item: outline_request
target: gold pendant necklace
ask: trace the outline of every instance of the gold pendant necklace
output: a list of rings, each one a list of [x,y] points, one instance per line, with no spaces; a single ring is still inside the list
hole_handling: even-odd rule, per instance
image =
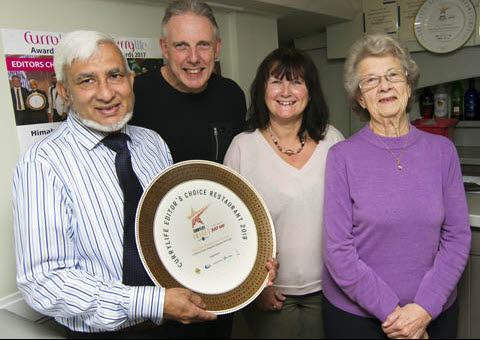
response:
[[[397,161],[397,169],[402,171],[403,167],[401,164],[401,159],[405,151],[408,144],[409,133],[407,136],[405,144],[403,148],[399,157],[397,157],[384,141],[376,134],[375,135],[381,142],[385,147]]]

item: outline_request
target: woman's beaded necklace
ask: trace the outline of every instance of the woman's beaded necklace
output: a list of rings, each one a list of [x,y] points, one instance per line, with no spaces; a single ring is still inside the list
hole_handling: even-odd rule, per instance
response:
[[[277,148],[280,152],[290,156],[291,155],[296,155],[300,153],[303,149],[306,141],[306,134],[303,135],[300,139],[301,146],[298,149],[294,150],[289,149],[285,149],[279,145],[277,138],[274,136],[269,126],[268,131],[272,140]]]

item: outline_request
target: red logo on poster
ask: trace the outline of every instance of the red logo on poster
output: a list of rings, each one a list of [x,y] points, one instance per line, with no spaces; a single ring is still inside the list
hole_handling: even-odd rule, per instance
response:
[[[59,36],[52,35],[48,34],[43,35],[39,34],[32,34],[31,31],[26,31],[24,34],[24,39],[27,44],[42,45],[57,45],[59,42],[61,37]]]

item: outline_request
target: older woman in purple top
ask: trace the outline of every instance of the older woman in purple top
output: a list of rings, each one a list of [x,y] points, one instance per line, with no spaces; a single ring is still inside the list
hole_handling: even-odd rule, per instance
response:
[[[406,113],[408,104],[419,77],[418,68],[407,52],[391,37],[380,35],[371,36],[367,35],[354,44],[345,63],[344,84],[349,102],[354,110],[367,117],[370,121],[363,129],[344,142],[340,142],[330,149],[326,166],[323,289],[325,299],[323,313],[326,338],[400,338],[455,337],[458,308],[456,300],[456,287],[466,264],[470,247],[471,236],[466,199],[457,152],[452,142],[445,137],[422,132],[409,123]]]

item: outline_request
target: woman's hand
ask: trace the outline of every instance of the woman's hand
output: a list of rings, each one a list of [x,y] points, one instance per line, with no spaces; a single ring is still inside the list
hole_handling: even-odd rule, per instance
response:
[[[397,306],[395,310],[388,316],[386,321],[382,325],[382,329],[389,338],[414,339],[428,338],[428,334],[426,332],[426,328],[432,319],[428,312],[419,305],[415,303],[411,303],[401,307]]]
[[[257,308],[263,311],[278,311],[283,307],[283,303],[286,299],[281,293],[277,292],[275,288],[271,286],[264,289],[260,295],[259,295],[255,301],[255,304]]]
[[[272,286],[274,281],[277,277],[277,273],[280,265],[277,259],[272,257],[267,260],[266,267],[268,271],[268,281],[266,285],[266,287],[268,287]],[[277,254],[278,256],[278,251]]]

